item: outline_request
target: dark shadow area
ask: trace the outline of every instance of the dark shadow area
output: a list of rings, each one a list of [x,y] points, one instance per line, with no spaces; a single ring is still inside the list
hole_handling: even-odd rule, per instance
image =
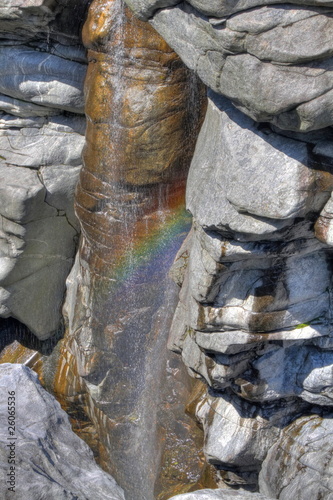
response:
[[[56,345],[63,336],[64,334],[64,327],[62,323],[51,338],[43,341],[39,340],[29,329],[28,327],[19,321],[13,318],[5,318],[7,319],[0,318],[0,349],[1,351],[6,347],[16,341],[26,348],[34,350],[44,355],[50,355]]]

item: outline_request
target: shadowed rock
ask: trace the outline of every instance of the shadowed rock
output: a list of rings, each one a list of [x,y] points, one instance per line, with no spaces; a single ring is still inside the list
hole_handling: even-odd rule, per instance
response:
[[[23,1],[8,2],[0,8],[0,74],[0,161],[1,197],[0,218],[1,222],[0,243],[0,314],[2,318],[14,317],[26,324],[39,339],[46,339],[55,333],[61,322],[61,308],[64,296],[66,278],[73,263],[79,229],[73,206],[74,191],[80,168],[85,129],[83,83],[86,70],[86,56],[80,40],[80,25],[88,3],[71,0],[62,5],[55,1]]]

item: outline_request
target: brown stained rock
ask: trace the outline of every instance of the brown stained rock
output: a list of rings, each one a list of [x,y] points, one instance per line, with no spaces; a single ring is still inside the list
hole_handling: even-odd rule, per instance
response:
[[[106,2],[95,0],[91,5],[83,33],[84,44],[88,49],[89,66],[85,83],[87,130],[82,169],[76,195],[76,212],[80,221],[83,235],[80,246],[79,258],[70,278],[66,308],[72,342],[70,348],[77,362],[77,372],[83,380],[91,397],[89,416],[96,426],[100,440],[109,452],[109,467],[119,483],[125,487],[128,500],[151,500],[160,468],[159,461],[164,448],[169,450],[181,444],[186,454],[194,456],[190,463],[200,468],[196,454],[191,427],[183,414],[182,400],[187,394],[186,382],[180,381],[176,398],[173,393],[173,383],[164,381],[167,367],[166,338],[176,295],[166,277],[167,271],[188,227],[184,213],[185,179],[203,111],[203,89],[162,39],[150,26],[135,19],[117,0]],[[171,477],[166,473],[167,489],[185,480],[191,472],[186,466]],[[156,488],[160,491],[164,489],[162,477]]]
[[[190,154],[193,148],[193,139],[188,140],[191,133],[191,126],[197,127],[197,121],[189,124],[191,99],[189,88],[191,78],[189,72],[176,55],[150,25],[136,20],[127,9],[123,15],[116,14],[117,1],[110,2],[105,9],[104,3],[95,1],[90,9],[88,19],[83,31],[83,40],[89,51],[89,65],[86,81],[86,111],[88,118],[87,145],[84,156],[86,169],[91,171],[93,165],[93,171],[100,180],[110,182],[121,182],[136,185],[144,185],[179,178],[179,171],[188,163]],[[85,189],[86,183],[81,179],[81,190]]]
[[[147,214],[153,214],[160,203],[162,189],[166,205],[178,204],[184,188],[181,184],[185,177],[202,113],[202,89],[189,73],[178,57],[149,25],[135,19],[127,8],[124,13],[116,13],[120,3],[114,0],[106,5],[95,1],[90,8],[88,18],[83,30],[83,40],[89,51],[89,65],[85,84],[86,100],[86,112],[88,120],[84,161],[76,197],[76,208],[85,236],[98,252],[98,246],[102,245],[103,260],[109,261],[108,252],[115,256],[117,244],[110,234],[119,235],[120,246],[124,246],[122,218],[126,223],[135,238],[142,232],[147,236]],[[156,187],[157,183],[169,183],[174,182],[172,187]],[[191,102],[193,91],[198,94],[198,102]],[[154,215],[149,215],[151,227],[155,226]],[[145,218],[140,227],[138,220],[144,214]],[[195,90],[188,91],[192,81]]]
[[[0,357],[0,364],[6,363],[23,364],[36,372],[41,383],[46,390],[55,396],[64,411],[68,412],[73,431],[91,447],[97,462],[106,472],[110,472],[108,452],[99,437],[100,433],[98,425],[102,425],[101,419],[93,424],[90,416],[92,404],[81,377],[78,375],[76,359],[71,352],[71,344],[72,340],[67,329],[63,337],[59,341],[55,338],[43,342],[38,340],[26,327],[15,320],[10,319],[4,321],[0,328],[2,343]]]

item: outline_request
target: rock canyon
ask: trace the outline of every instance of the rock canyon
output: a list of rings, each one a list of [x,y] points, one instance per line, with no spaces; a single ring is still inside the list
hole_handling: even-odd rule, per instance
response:
[[[332,266],[333,220],[333,1],[327,0],[80,0],[2,0],[0,7],[0,351],[0,486],[1,498],[31,499],[194,500],[238,500],[333,500],[332,432],[333,380]]]

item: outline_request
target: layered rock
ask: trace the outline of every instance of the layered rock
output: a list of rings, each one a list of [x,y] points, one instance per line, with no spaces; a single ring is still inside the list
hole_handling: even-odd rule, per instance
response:
[[[171,275],[181,287],[180,298],[171,329],[170,347],[181,354],[190,374],[205,381],[209,387],[191,405],[205,431],[205,455],[217,467],[222,485],[257,490],[257,475],[260,471],[260,491],[272,498],[331,498],[331,467],[326,458],[331,452],[320,444],[330,433],[330,413],[319,409],[332,406],[332,274],[330,245],[332,241],[332,70],[332,3],[319,1],[269,2],[262,1],[218,2],[137,2],[130,0],[129,4],[140,17],[150,22],[211,89],[206,119],[199,136],[187,183],[187,206],[194,218],[192,229],[174,263]]]
[[[128,3],[141,18],[148,19],[182,58],[189,67],[195,70],[208,86],[230,98],[237,107],[257,121],[270,122],[283,129],[298,131],[316,130],[330,125],[332,120],[332,49],[331,42],[332,22],[331,15],[332,3],[324,1],[294,1],[289,3],[279,2],[254,1],[233,3],[221,1],[207,3],[195,0],[179,2],[172,8],[175,2],[167,2],[168,8],[159,8],[165,6],[160,2],[143,2],[130,0]]]
[[[332,423],[332,413],[318,411],[318,414],[301,417],[287,427],[279,440],[270,450],[264,462],[260,475],[260,490],[274,498],[287,499],[292,495],[297,499],[316,497],[328,498],[332,497],[332,447],[331,443]],[[281,454],[281,450],[287,449],[289,453]]]
[[[332,168],[332,2],[313,0],[288,3],[259,0],[226,1],[127,0],[140,19],[149,21],[211,89],[206,119],[199,138],[188,179],[187,205],[194,218],[192,229],[176,259],[171,273],[182,290],[171,330],[169,346],[180,354],[190,374],[208,385],[190,404],[205,433],[206,459],[217,468],[217,485],[242,489],[195,492],[177,498],[261,498],[244,490],[258,490],[272,498],[331,498],[330,425],[332,398],[332,322],[331,318]],[[176,294],[164,277],[187,226],[180,200],[197,127],[200,123],[201,93],[196,91],[198,83],[162,38],[147,24],[137,21],[116,0],[106,3],[94,0],[83,34],[90,58],[86,84],[87,139],[75,206],[83,232],[79,254],[69,279],[66,306],[69,332],[47,361],[35,351],[29,361],[45,380],[56,372],[60,378],[49,384],[64,402],[80,403],[94,425],[95,441],[102,442],[103,464],[115,473],[131,498],[151,498],[160,494],[163,485],[156,486],[160,456],[164,453],[164,470],[171,492],[173,471],[167,471],[168,452],[177,442],[197,474],[193,436],[180,412],[180,400],[188,392],[177,360],[166,357],[163,347]],[[41,339],[49,337],[59,324],[65,277],[72,263],[78,227],[72,208],[72,197],[80,162],[84,124],[82,85],[86,61],[78,41],[75,17],[67,14],[76,7],[82,15],[86,3],[22,2],[0,8],[1,50],[1,174],[5,188],[0,210],[3,222],[3,268],[1,314],[21,319]],[[169,373],[166,390],[160,389],[165,368]],[[188,467],[182,481],[195,482]],[[15,347],[17,359],[29,356]],[[178,396],[171,391],[176,374]]]
[[[180,300],[171,330],[170,347],[180,353],[192,376],[203,378],[214,390],[197,403],[196,414],[205,430],[205,452],[208,460],[223,470],[232,471],[232,479],[227,472],[228,484],[256,484],[255,476],[278,437],[281,444],[274,448],[281,459],[274,472],[281,481],[284,476],[282,464],[289,460],[289,452],[283,444],[289,423],[303,413],[310,414],[315,411],[313,405],[332,406],[332,392],[331,251],[327,245],[314,237],[313,227],[317,216],[330,200],[332,176],[328,168],[332,159],[316,154],[320,146],[316,137],[308,137],[306,142],[280,136],[268,128],[263,129],[234,109],[229,102],[215,94],[211,94],[205,123],[201,131],[188,180],[187,203],[195,218],[193,228],[177,258],[173,271],[176,281],[182,282]],[[320,482],[312,483],[311,463],[303,462],[309,469],[311,488],[305,495],[301,480],[290,487],[299,492],[299,498],[308,498],[322,490]],[[271,490],[269,485],[274,475],[272,468],[267,466],[263,492],[274,498],[288,498],[279,495],[282,489]],[[318,424],[325,435],[326,416]],[[328,498],[331,490],[324,488],[324,498]],[[312,443],[311,431],[306,438]],[[242,144],[238,150],[231,145]]]
[[[191,456],[195,445],[190,425],[181,408],[180,398],[174,397],[171,383],[161,386],[167,368],[172,374],[180,369],[174,358],[167,360],[165,349],[168,328],[175,303],[175,291],[166,278],[167,271],[188,227],[188,221],[183,204],[184,182],[201,116],[202,88],[162,38],[148,25],[136,20],[118,1],[103,2],[98,0],[92,3],[83,32],[83,39],[88,51],[89,66],[85,83],[87,123],[86,143],[75,204],[82,231],[79,254],[69,279],[66,306],[69,328],[69,348],[77,361],[78,374],[84,382],[92,401],[91,417],[107,450],[112,473],[124,488],[128,498],[145,499],[153,498],[163,446],[166,461],[173,441],[181,445],[184,454]],[[195,482],[200,471],[200,458],[193,458],[194,472],[191,481]],[[163,467],[168,486],[172,488],[172,474]],[[191,473],[173,470],[187,482]],[[179,383],[179,391],[189,392],[186,383]],[[192,84],[193,98],[187,87]]]
[[[121,2],[93,3],[84,34],[91,64],[86,81],[88,126],[84,168],[80,179],[76,207],[84,231],[83,250],[68,282],[70,290],[66,307],[70,327],[61,340],[60,311],[64,295],[64,283],[73,261],[79,226],[73,210],[73,194],[80,168],[85,129],[83,83],[87,59],[79,37],[80,23],[88,2],[60,5],[55,2],[16,2],[0,9],[0,26],[6,39],[0,50],[2,69],[0,104],[3,114],[0,142],[3,163],[4,195],[1,210],[9,222],[4,225],[8,257],[4,256],[2,314],[6,319],[1,323],[2,345],[1,361],[21,362],[33,368],[46,388],[54,394],[71,417],[72,426],[89,444],[105,470],[117,472],[124,485],[147,498],[155,486],[155,495],[162,499],[176,491],[186,491],[198,478],[203,465],[202,456],[197,457],[201,433],[183,412],[183,402],[191,387],[177,358],[165,354],[165,341],[171,312],[174,307],[174,290],[164,300],[164,291],[171,286],[164,277],[189,223],[183,208],[184,179],[201,117],[202,90],[191,95],[198,83],[167,45],[151,28],[141,25],[122,12]],[[128,352],[128,338],[121,339],[114,355],[104,323],[110,305],[115,308],[110,321],[122,322],[122,314],[134,317],[128,328],[136,355]],[[90,312],[85,303],[86,290],[92,297],[91,309],[94,320],[91,342],[94,358],[87,348],[89,336],[82,336]],[[105,412],[104,395],[99,396],[99,378],[104,378],[109,403]],[[125,371],[118,374],[119,363],[116,359],[121,349]],[[132,449],[135,441],[148,461],[138,462],[138,449]],[[189,464],[184,468],[180,456],[189,457]],[[158,379],[162,373],[165,384],[160,391]],[[141,305],[136,303],[141,291],[145,291]],[[146,324],[137,342],[135,333]],[[125,454],[133,455],[124,466]],[[141,397],[140,412],[134,408]],[[91,287],[85,280],[88,275],[92,277]],[[146,477],[141,470],[142,466],[149,470]],[[101,285],[103,273],[107,286]],[[148,336],[150,326],[154,339]],[[133,282],[137,297],[131,290]],[[140,369],[143,375],[136,381]]]
[[[94,461],[92,452],[86,444],[73,433],[67,416],[55,399],[42,388],[35,373],[24,365],[0,364],[1,422],[0,432],[1,482],[0,488],[2,497],[9,500],[14,494],[15,498],[55,499],[59,500],[68,498],[124,500],[124,493],[111,476],[100,469]]]
[[[269,498],[263,495],[256,493],[237,492],[230,490],[210,490],[208,489],[186,494],[179,495],[172,497],[172,500],[230,500],[234,499],[243,500],[269,500]]]
[[[64,296],[66,278],[72,266],[76,248],[79,226],[73,208],[74,191],[80,168],[85,129],[83,86],[86,69],[86,56],[80,40],[80,27],[87,3],[71,1],[66,9],[57,2],[24,1],[20,2],[7,2],[0,10],[0,31],[1,35],[0,54],[0,117],[1,239],[0,314],[1,318],[14,317],[29,327],[32,332],[41,339],[49,338],[59,327],[61,320],[61,308]],[[69,16],[67,8],[76,9],[76,18]]]

